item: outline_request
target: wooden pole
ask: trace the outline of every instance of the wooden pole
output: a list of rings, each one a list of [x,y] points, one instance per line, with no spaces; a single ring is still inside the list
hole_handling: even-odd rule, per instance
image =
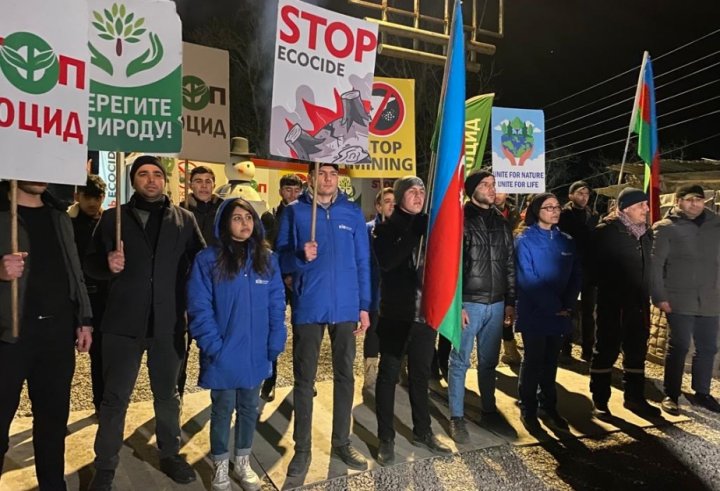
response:
[[[183,200],[185,209],[188,209],[189,187],[190,183],[190,179],[188,170],[189,164],[188,159],[184,159],[184,182],[185,180],[184,189],[184,193]]]
[[[122,177],[123,178],[122,168],[124,165],[124,152],[116,152],[116,221],[115,236],[116,250],[120,252],[121,244],[121,199],[123,187]]]
[[[314,242],[316,238],[317,209],[318,204],[317,201],[318,198],[317,193],[317,185],[318,173],[316,168],[315,181],[313,187],[313,199],[311,221],[311,228],[310,239]]]
[[[18,254],[18,227],[17,204],[17,180],[10,180],[10,230],[11,254]],[[11,310],[12,336],[16,339],[19,335],[19,321],[20,317],[19,306],[19,280],[14,278],[11,282]]]
[[[385,187],[384,182],[384,178],[382,175],[380,178],[380,194],[381,218],[381,222],[384,222],[386,218],[384,208],[384,189]]]

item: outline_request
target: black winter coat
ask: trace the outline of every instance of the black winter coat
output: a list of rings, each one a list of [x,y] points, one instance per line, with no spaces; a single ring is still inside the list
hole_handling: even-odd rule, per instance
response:
[[[502,301],[507,305],[514,306],[515,300],[515,265],[514,242],[510,225],[498,210],[493,207],[487,216],[487,223],[480,217],[480,208],[469,201],[464,208],[463,267],[463,281],[462,300],[468,302],[490,304]]]
[[[420,310],[422,284],[421,279],[422,265],[417,265],[416,262],[422,237],[426,231],[428,219],[426,214],[410,215],[396,206],[392,214],[383,222],[376,225],[373,232],[374,237],[372,245],[380,267],[380,304],[379,313],[381,317],[398,320],[424,322]]]
[[[607,305],[649,308],[651,272],[652,229],[650,229],[638,240],[630,233],[625,225],[616,217],[606,219],[595,228],[592,237],[591,262],[591,281],[598,287],[597,300],[598,306]]]
[[[192,213],[179,207],[172,205],[166,197],[166,201],[156,247],[154,251],[146,235],[143,223],[134,205],[134,198],[122,206],[121,236],[123,241],[125,258],[125,269],[118,274],[112,274],[108,267],[107,254],[115,249],[115,234],[116,212],[114,208],[106,211],[97,226],[84,263],[86,274],[100,280],[109,279],[109,289],[105,313],[102,322],[102,332],[134,337],[144,337],[148,331],[148,321],[152,321],[153,335],[163,335],[183,332],[186,328],[185,317],[186,298],[185,287],[190,267],[196,253],[205,246],[200,230]]]
[[[563,208],[558,225],[560,230],[571,236],[575,241],[577,251],[582,261],[584,266],[588,264],[586,258],[591,248],[591,239],[593,231],[598,224],[598,215],[588,207],[581,209],[576,208],[572,206],[572,202],[568,202]]]
[[[181,207],[192,212],[195,218],[204,240],[207,245],[217,245],[219,242],[215,235],[214,225],[215,221],[215,216],[218,209],[223,201],[219,196],[212,194],[211,199],[208,203],[198,202],[194,195],[190,194],[187,199],[187,208],[184,202],[180,204]]]

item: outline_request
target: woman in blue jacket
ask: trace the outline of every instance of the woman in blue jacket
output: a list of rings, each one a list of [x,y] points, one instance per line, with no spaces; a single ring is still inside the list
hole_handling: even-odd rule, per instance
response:
[[[557,198],[550,192],[535,196],[527,211],[525,218],[526,227],[515,240],[516,266],[517,313],[516,329],[522,336],[524,347],[524,355],[520,370],[519,391],[522,423],[532,432],[539,430],[538,407],[549,424],[564,430],[568,429],[568,423],[557,411],[555,382],[559,355],[563,338],[572,332],[571,312],[581,287],[580,270],[574,242],[570,236],[560,231],[557,225],[561,209]]]
[[[220,243],[201,251],[196,257],[188,285],[188,309],[190,333],[200,347],[200,375],[198,385],[211,390],[211,410],[210,431],[211,453],[215,467],[212,490],[230,490],[228,442],[232,415],[236,410],[234,472],[244,490],[260,489],[260,480],[250,467],[249,459],[258,413],[259,392],[262,382],[270,375],[272,363],[284,349],[286,340],[284,288],[278,262],[264,240],[264,233],[259,217],[248,202],[242,199],[233,199],[223,202],[217,213],[215,221],[215,234]]]

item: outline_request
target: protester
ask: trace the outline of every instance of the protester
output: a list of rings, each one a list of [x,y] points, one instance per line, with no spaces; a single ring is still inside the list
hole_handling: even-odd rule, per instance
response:
[[[213,170],[204,166],[197,166],[191,170],[189,178],[191,191],[179,206],[192,212],[206,244],[215,245],[217,241],[214,234],[214,222],[216,213],[223,200],[213,192],[215,185],[215,176]],[[178,392],[181,400],[184,394],[187,376],[187,365],[191,350],[192,338],[188,337],[186,352],[179,374],[178,383]]]
[[[235,425],[234,475],[239,479],[244,490],[259,490],[262,483],[250,466],[250,456],[257,419],[260,385],[270,372],[272,364],[284,349],[286,340],[284,287],[278,262],[264,241],[264,233],[259,217],[249,203],[242,199],[231,199],[220,205],[215,226],[215,237],[218,245],[209,247],[197,255],[188,284],[188,302],[189,328],[200,349],[200,386],[211,390],[210,446],[214,469],[212,489],[218,491],[230,490],[228,444],[232,415],[236,412]]]
[[[296,200],[302,190],[302,182],[296,174],[289,174],[281,177],[280,184],[279,193],[281,197],[281,201],[277,208],[271,211],[267,211],[262,215],[261,220],[266,232],[266,236],[271,248],[275,248],[275,243],[277,235],[279,222],[283,212],[288,205]],[[262,386],[261,393],[261,397],[268,402],[272,402],[275,398],[275,391],[277,376],[277,360],[274,360],[272,366],[272,372],[270,377],[266,379]],[[286,298],[286,303],[290,303],[291,289],[286,286],[285,292]],[[287,276],[288,283],[291,276]]]
[[[420,177],[408,176],[397,180],[393,187],[395,207],[389,218],[375,227],[373,245],[380,269],[380,307],[377,331],[380,343],[380,359],[376,390],[376,410],[379,443],[378,462],[382,465],[392,465],[395,459],[394,446],[395,431],[394,424],[395,387],[399,375],[402,357],[407,356],[409,392],[413,426],[412,444],[439,454],[446,454],[452,451],[432,433],[430,413],[428,386],[437,333],[425,321],[420,311],[422,285],[421,276],[423,268],[419,258],[421,239],[426,233],[428,219],[427,214],[422,212],[425,199],[425,187]]]
[[[510,226],[511,230],[514,230],[521,219],[519,210],[517,208],[510,199],[506,193],[496,193],[494,203],[495,206],[506,220],[507,220]]]
[[[578,181],[571,184],[568,195],[569,201],[563,208],[558,225],[561,231],[565,232],[573,238],[582,264],[583,281],[581,293],[581,315],[579,316],[581,329],[581,357],[586,363],[590,361],[595,338],[595,314],[596,292],[595,287],[590,280],[590,259],[591,235],[598,223],[598,215],[588,205],[592,191],[589,185],[583,181]],[[567,336],[561,355],[561,360],[567,362],[572,361],[571,342],[573,336]]]
[[[48,183],[17,181],[18,236],[19,253],[12,253],[10,238],[11,219],[8,182],[0,183],[0,311],[0,477],[4,458],[9,446],[9,430],[19,404],[23,385],[26,381],[32,403],[34,463],[40,490],[67,490],[64,475],[65,439],[70,406],[71,384],[75,367],[75,351],[88,352],[92,341],[92,313],[73,236],[72,224],[67,214],[46,191]],[[18,281],[19,297],[19,338],[12,333],[12,306],[11,283],[14,279]]]
[[[509,325],[512,337],[512,325],[515,314],[515,263],[512,231],[509,223],[493,204],[496,199],[494,175],[486,170],[479,170],[469,175],[465,181],[465,193],[469,200],[464,207],[463,266],[462,274],[463,326],[460,348],[451,350],[449,360],[449,385],[448,389],[450,412],[450,435],[457,443],[466,443],[469,438],[464,419],[465,376],[471,364],[471,356],[475,342],[477,342],[478,363],[477,372],[483,414],[488,415],[496,412],[495,390],[496,386],[496,369],[500,353],[500,346],[504,325]]]
[[[76,247],[80,260],[85,257],[93,233],[102,213],[102,204],[105,198],[106,185],[100,176],[90,174],[87,178],[85,186],[78,187],[75,197],[75,203],[67,210],[72,222]],[[102,339],[100,327],[107,295],[107,281],[97,281],[85,274],[84,278],[93,313],[93,341],[90,348],[91,376],[93,399],[93,404],[97,413],[101,405],[104,388],[102,368]]]
[[[379,364],[378,360],[380,345],[377,329],[379,317],[380,293],[380,269],[377,258],[372,246],[374,228],[392,215],[395,204],[393,189],[389,187],[385,187],[378,192],[375,199],[375,207],[377,214],[374,219],[366,223],[370,243],[371,259],[371,285],[370,326],[365,335],[363,350],[364,362],[364,373],[363,392],[374,391],[376,383]]]
[[[666,314],[669,331],[668,349],[665,362],[664,383],[665,397],[660,407],[670,414],[676,415],[680,414],[679,403],[686,356],[692,339],[696,348],[692,363],[692,387],[695,393],[693,399],[696,404],[714,412],[720,412],[720,404],[709,394],[715,357],[720,314],[720,217],[704,207],[705,193],[700,185],[687,185],[677,189],[675,206],[670,210],[664,219],[654,224],[654,238],[652,254],[652,299],[654,304]]]
[[[294,400],[294,427],[295,453],[286,472],[290,476],[305,475],[311,462],[311,447],[313,396],[313,385],[317,370],[319,351],[326,326],[331,339],[334,377],[333,384],[333,404],[332,455],[343,461],[350,469],[365,470],[368,462],[350,443],[349,438],[354,389],[355,336],[364,333],[369,326],[370,290],[370,253],[365,222],[360,209],[338,190],[339,173],[337,164],[319,164],[311,163],[309,175],[311,187],[283,212],[276,245],[280,258],[283,275],[291,275],[292,297]],[[311,240],[312,205],[313,193],[317,193],[317,213],[316,240]]]
[[[647,194],[638,189],[627,187],[618,194],[617,210],[604,219],[595,230],[591,238],[592,248],[591,252],[593,280],[597,286],[597,317],[596,340],[590,368],[591,379],[590,384],[594,406],[593,414],[600,419],[610,419],[612,415],[608,406],[611,393],[611,379],[613,367],[621,349],[623,353],[624,387],[624,407],[644,417],[658,417],[661,411],[648,403],[645,397],[645,379],[644,370],[649,332],[649,319],[652,234],[647,225],[647,219],[649,211]]]
[[[156,157],[145,155],[134,160],[129,175],[135,192],[128,203],[121,206],[122,243],[116,245],[115,236],[116,213],[113,209],[103,214],[97,227],[85,262],[87,274],[95,278],[109,280],[109,294],[102,323],[103,339],[103,371],[105,378],[105,388],[95,443],[95,473],[90,490],[110,490],[122,447],[125,418],[130,397],[135,384],[143,353],[147,352],[147,362],[154,401],[157,440],[160,453],[160,469],[179,484],[195,481],[195,472],[180,455],[180,400],[177,388],[179,372],[186,352],[185,283],[194,256],[205,245],[193,214],[173,205],[164,193],[166,181],[165,169]]]
[[[518,386],[522,423],[531,433],[540,430],[538,415],[544,418],[550,425],[562,430],[568,429],[568,423],[557,411],[556,378],[560,351],[564,337],[569,336],[572,330],[571,313],[581,286],[581,270],[573,239],[558,228],[561,208],[557,199],[552,193],[544,193],[535,196],[528,208],[524,220],[527,227],[516,239],[517,275],[517,318],[516,329],[521,333],[524,350]]]

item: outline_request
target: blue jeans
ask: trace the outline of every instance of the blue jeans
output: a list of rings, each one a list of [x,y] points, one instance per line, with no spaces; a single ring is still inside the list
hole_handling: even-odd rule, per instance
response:
[[[716,316],[699,316],[670,313],[667,317],[669,329],[669,337],[668,348],[665,362],[664,383],[665,394],[676,400],[680,395],[686,355],[689,349],[691,337],[695,340],[695,351],[692,362],[692,388],[696,393],[709,394],[714,361],[717,348],[717,338],[720,319]]]
[[[211,390],[211,402],[210,437],[211,453],[213,460],[224,460],[230,457],[228,445],[231,422],[233,412],[237,410],[235,426],[235,456],[250,455],[258,414],[259,394],[260,386],[249,389]]]
[[[556,409],[557,396],[556,387],[556,377],[558,365],[558,360],[564,337],[560,335],[548,335],[522,332],[524,353],[521,365],[518,388],[520,403],[522,413],[531,416],[537,414],[538,402],[544,410],[552,411]]]
[[[491,304],[486,304],[463,302],[463,308],[469,316],[469,323],[462,331],[460,352],[453,348],[450,354],[449,363],[449,385],[448,392],[451,417],[462,417],[464,413],[465,379],[467,370],[470,366],[471,355],[475,341],[477,341],[478,357],[478,380],[483,412],[492,412],[496,410],[495,398],[496,376],[495,370],[498,365],[504,317],[504,302],[498,302]]]

